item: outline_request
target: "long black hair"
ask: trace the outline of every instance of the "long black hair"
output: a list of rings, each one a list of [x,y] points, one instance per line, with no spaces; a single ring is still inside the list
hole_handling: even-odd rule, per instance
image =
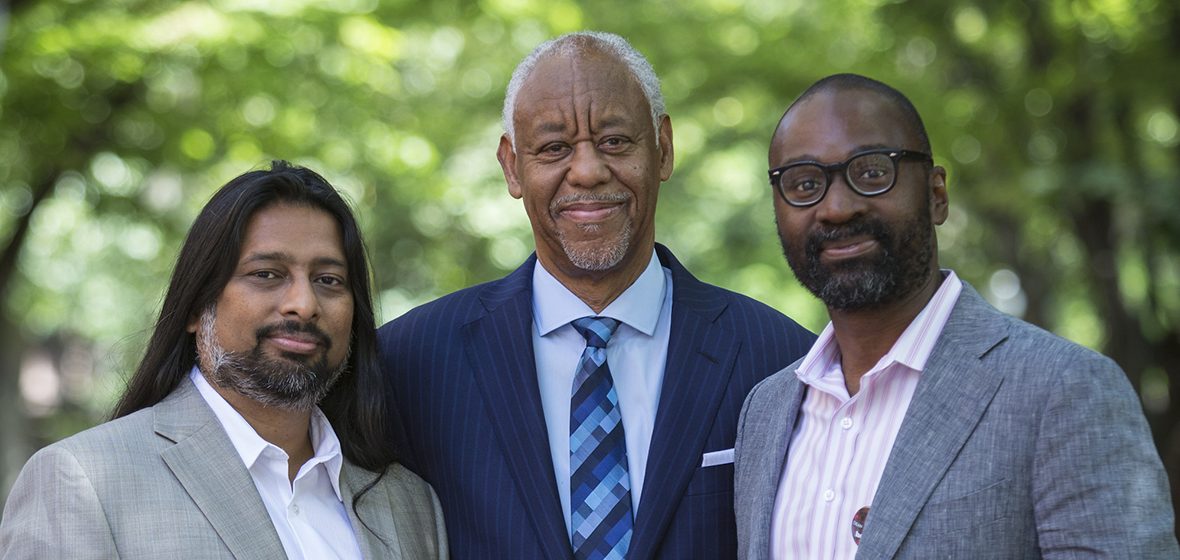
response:
[[[270,170],[253,170],[235,178],[218,190],[198,215],[183,244],[155,328],[143,357],[111,417],[118,418],[159,403],[183,381],[198,359],[195,338],[186,326],[217,300],[236,267],[248,222],[255,212],[279,203],[302,205],[322,210],[333,216],[340,227],[354,305],[351,348],[348,366],[320,406],[339,438],[343,454],[357,466],[379,472],[396,459],[389,432],[394,411],[376,355],[376,332],[366,252],[358,225],[347,203],[323,177],[308,169],[275,160]]]

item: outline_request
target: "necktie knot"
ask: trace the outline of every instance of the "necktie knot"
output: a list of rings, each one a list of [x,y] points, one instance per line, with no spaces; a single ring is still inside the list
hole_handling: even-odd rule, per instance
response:
[[[604,349],[619,325],[619,321],[608,317],[589,316],[573,320],[572,324],[577,331],[586,339],[588,347]]]

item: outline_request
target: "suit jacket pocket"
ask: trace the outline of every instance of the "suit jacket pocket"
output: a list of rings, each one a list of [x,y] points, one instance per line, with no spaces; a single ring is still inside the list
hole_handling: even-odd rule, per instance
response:
[[[1013,516],[1012,508],[1017,501],[1013,495],[1014,489],[1010,480],[1004,479],[952,497],[939,497],[937,490],[929,502],[924,506],[914,524],[912,534],[916,536],[926,534],[942,534],[975,529],[989,524],[999,519]]]
[[[691,478],[686,491],[686,496],[710,494],[724,491],[733,492],[734,464],[728,463],[706,467],[698,467]]]

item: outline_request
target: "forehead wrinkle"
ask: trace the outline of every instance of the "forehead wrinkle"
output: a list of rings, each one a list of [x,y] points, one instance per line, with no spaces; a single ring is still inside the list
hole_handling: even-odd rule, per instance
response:
[[[522,95],[517,99],[518,117],[527,115],[525,103],[538,108],[527,122],[517,122],[517,129],[529,129],[535,134],[575,133],[582,130],[594,135],[604,128],[624,126],[629,122],[626,116],[619,114],[620,108],[612,105],[621,88],[640,88],[637,79],[615,58],[594,49],[582,49],[572,52],[555,54],[541,61],[522,87]],[[556,74],[560,77],[554,80],[551,74]]]
[[[514,119],[520,121],[529,116],[528,122],[516,122],[516,129],[530,129],[534,134],[548,134],[565,132],[568,128],[570,109],[576,90],[575,82],[569,79],[568,88],[559,82],[566,80],[551,80],[541,81],[545,73],[554,73],[559,71],[550,67],[568,56],[555,55],[540,60],[523,85],[517,98]],[[529,115],[525,102],[534,107],[533,115]],[[569,68],[560,70],[569,73]]]

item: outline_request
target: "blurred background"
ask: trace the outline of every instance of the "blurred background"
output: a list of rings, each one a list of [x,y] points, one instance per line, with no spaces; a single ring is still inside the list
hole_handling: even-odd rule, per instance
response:
[[[923,2],[888,0],[629,0],[574,2],[569,0],[197,0],[0,0],[0,500],[32,450],[104,420],[143,350],[180,243],[192,219],[216,188],[243,172],[282,157],[320,171],[355,203],[372,258],[382,322],[443,293],[502,276],[533,250],[529,225],[520,203],[508,196],[495,156],[503,91],[514,66],[535,44],[563,32],[589,28],[621,33],[648,56],[661,78],[675,134],[676,172],[662,188],[656,235],[699,277],[769,303],[817,332],[827,322],[823,307],[796,283],[779,250],[765,170],[767,142],[782,111],[803,88],[823,75],[850,70],[884,80],[910,95],[927,123],[937,162],[948,169],[952,215],[939,230],[941,260],[1002,309],[1115,358],[1138,390],[1175,488],[1180,487],[1180,130],[1180,3],[1164,0],[1010,0]]]

